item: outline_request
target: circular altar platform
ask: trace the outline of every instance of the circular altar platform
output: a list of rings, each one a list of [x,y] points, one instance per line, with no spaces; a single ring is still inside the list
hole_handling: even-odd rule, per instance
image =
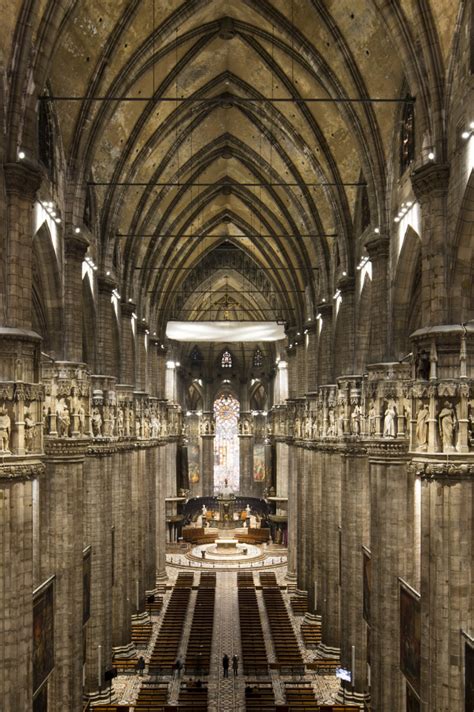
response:
[[[243,530],[235,529],[235,537],[217,537],[214,542],[192,546],[187,549],[185,544],[181,549],[177,547],[167,553],[166,558],[167,565],[182,567],[189,567],[202,569],[227,570],[236,570],[271,567],[285,566],[287,562],[287,548],[275,545],[261,545],[239,542],[237,536]]]

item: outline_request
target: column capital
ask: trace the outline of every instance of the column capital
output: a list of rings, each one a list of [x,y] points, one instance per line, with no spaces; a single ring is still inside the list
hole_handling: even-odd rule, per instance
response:
[[[135,312],[136,306],[133,302],[123,301],[120,304],[121,312],[122,316],[127,316],[131,318],[133,313]]]
[[[355,278],[352,276],[343,276],[337,281],[337,287],[340,291],[342,295],[343,294],[354,291],[355,287]]]
[[[389,256],[390,242],[388,238],[380,235],[370,238],[365,244],[369,256],[372,261],[379,259],[385,259]]]
[[[430,162],[415,170],[411,175],[411,181],[414,193],[418,200],[422,203],[434,196],[443,196],[447,194],[449,184],[450,172],[450,168],[449,164],[440,164]]]
[[[46,470],[44,463],[38,460],[20,460],[10,456],[9,458],[0,463],[0,482],[14,482],[34,479],[44,474]]]
[[[8,195],[17,195],[27,198],[33,202],[36,198],[36,194],[41,184],[42,177],[40,172],[33,164],[23,163],[8,163],[4,165],[5,187]]]
[[[70,235],[65,240],[65,253],[66,259],[71,258],[75,258],[78,260],[82,261],[84,258],[89,246],[89,242],[85,236],[81,235]]]
[[[317,310],[324,320],[332,317],[333,304],[329,302],[321,302],[321,303],[317,305]]]
[[[103,275],[99,275],[97,279],[98,286],[99,292],[104,293],[112,293],[116,286],[116,282],[111,277]]]

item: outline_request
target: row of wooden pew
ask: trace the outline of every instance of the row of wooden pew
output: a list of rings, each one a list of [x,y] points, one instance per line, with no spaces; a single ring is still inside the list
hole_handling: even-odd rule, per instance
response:
[[[238,535],[239,542],[246,543],[251,543],[256,544],[268,542],[269,538],[270,530],[266,528],[249,528],[246,532]]]
[[[239,611],[243,672],[245,676],[254,675],[268,675],[268,662],[258,606],[254,581],[251,572],[238,572],[237,576],[238,596],[238,607]]]
[[[187,649],[185,659],[185,670],[187,674],[200,676],[209,674],[214,620],[216,577],[215,571],[201,574]]]
[[[216,539],[215,531],[213,534],[207,533],[206,529],[202,527],[185,527],[182,531],[183,536],[183,540],[193,544],[199,544],[214,543]]]
[[[178,576],[165,613],[149,662],[149,673],[155,675],[172,674],[177,657],[190,598],[194,577],[192,572],[180,572]]]
[[[263,597],[270,626],[277,661],[281,674],[304,674],[304,664],[295,633],[293,629],[287,609],[276,579],[274,572],[260,573],[260,579]]]
[[[293,615],[298,616],[303,616],[307,613],[308,609],[308,599],[306,591],[305,593],[299,594],[290,598],[290,603]]]

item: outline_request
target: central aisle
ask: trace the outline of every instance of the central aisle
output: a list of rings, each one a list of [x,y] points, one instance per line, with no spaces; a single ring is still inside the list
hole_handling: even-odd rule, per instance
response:
[[[245,687],[241,664],[242,658],[237,589],[237,574],[233,572],[220,572],[217,576],[216,595],[217,606],[215,610],[211,667],[208,686],[209,690],[208,705],[209,712],[219,712],[223,711],[244,712],[245,706]],[[230,658],[229,678],[223,678],[222,658],[226,653]],[[239,659],[239,673],[235,678],[232,669],[232,655],[237,655]]]

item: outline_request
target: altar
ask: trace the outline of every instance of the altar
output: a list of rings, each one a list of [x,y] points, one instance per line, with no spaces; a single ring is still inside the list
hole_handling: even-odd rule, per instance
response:
[[[238,547],[237,549],[238,539],[232,539],[220,538],[215,540],[215,551],[221,553],[219,552],[228,553],[238,553]]]
[[[219,518],[216,525],[220,528],[229,528],[231,529],[235,527],[234,519],[235,497],[233,494],[229,494],[221,494],[217,497],[217,501],[219,508]]]

